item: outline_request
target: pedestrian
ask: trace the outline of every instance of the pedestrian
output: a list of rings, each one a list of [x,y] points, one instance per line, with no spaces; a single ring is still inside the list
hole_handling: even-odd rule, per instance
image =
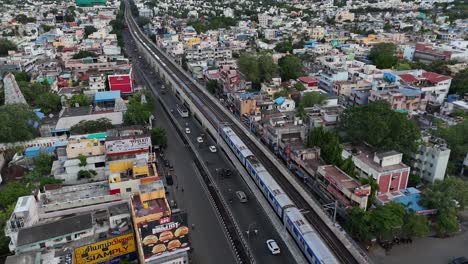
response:
[[[181,191],[184,192],[184,188],[181,188]]]
[[[191,224],[193,230],[194,228],[195,230],[195,224]]]

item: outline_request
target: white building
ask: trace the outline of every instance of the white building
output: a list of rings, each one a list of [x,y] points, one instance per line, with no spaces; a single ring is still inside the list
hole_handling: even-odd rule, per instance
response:
[[[259,24],[261,27],[267,27],[269,24],[271,20],[271,17],[267,14],[258,14],[258,18]]]
[[[422,138],[426,142],[420,146],[417,152],[414,156],[414,161],[412,165],[414,174],[419,176],[425,180],[432,183],[437,180],[443,180],[445,176],[446,172],[447,165],[449,160],[451,150],[439,139],[435,139],[429,136]]]
[[[89,89],[96,92],[99,91],[104,91],[106,87],[105,88],[106,76],[102,74],[100,75],[98,75],[90,76],[89,81]]]

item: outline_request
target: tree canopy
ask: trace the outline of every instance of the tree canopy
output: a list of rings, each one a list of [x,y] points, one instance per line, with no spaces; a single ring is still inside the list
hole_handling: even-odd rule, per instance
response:
[[[91,104],[91,101],[89,97],[84,94],[80,93],[81,94],[76,94],[71,97],[70,100],[70,104],[74,107],[76,103],[77,104],[80,106],[86,106]]]
[[[278,72],[278,66],[274,61],[271,55],[269,54],[263,54],[258,57],[259,74],[259,78],[261,82],[267,81],[271,81],[271,79],[277,76]]]
[[[78,53],[74,54],[72,58],[75,59],[80,59],[90,57],[96,57],[98,56],[95,52],[83,50],[80,50]]]
[[[36,100],[36,105],[41,108],[41,111],[46,114],[48,114],[52,112],[56,112],[60,111],[61,107],[61,100],[60,96],[54,93],[43,93],[38,96]]]
[[[464,69],[455,75],[452,81],[450,88],[450,92],[453,93],[460,94],[458,95],[463,96],[468,93],[468,69]]]
[[[0,106],[0,118],[2,125],[0,125],[0,143],[6,143],[13,142],[30,140],[34,138],[37,132],[37,131],[34,127],[34,122],[38,121],[38,119],[34,112],[26,105],[18,104],[12,105],[6,105]]]
[[[276,51],[282,53],[290,53],[290,55],[293,51],[293,44],[289,41],[285,41],[277,43],[274,49]]]
[[[467,152],[468,154],[468,119],[464,118],[466,119],[462,122],[453,126],[443,127],[439,127],[436,132],[436,134],[444,139],[447,143],[451,150],[450,159],[454,161],[457,164],[461,163],[464,159]]]
[[[302,105],[304,107],[311,107],[317,105],[322,105],[325,101],[327,98],[327,96],[319,92],[307,92],[305,93],[304,93],[300,100],[300,105]]]
[[[372,60],[375,65],[380,69],[384,69],[389,68],[396,66],[398,59],[397,61],[396,52],[396,45],[392,43],[379,43],[374,45],[371,49],[369,56],[368,56],[370,60]]]
[[[418,215],[414,212],[410,210],[406,210],[404,206],[397,203],[392,202],[379,206],[371,211],[365,211],[357,207],[354,207],[348,210],[348,218],[345,227],[349,233],[359,241],[367,241],[374,237],[376,237],[381,240],[393,239],[395,236],[420,237],[427,235],[429,229],[429,225],[427,217],[423,215]]]
[[[465,208],[468,204],[468,183],[462,179],[454,177],[448,177],[443,181],[437,181],[422,192],[421,197],[421,204],[428,208],[437,210],[436,219],[436,227],[437,231],[440,236],[447,236],[458,231],[458,222],[456,214],[457,210]]]
[[[293,55],[289,55],[282,57],[278,62],[280,75],[281,75],[282,80],[285,80],[296,79],[304,74],[303,66],[302,62],[297,56]]]
[[[208,80],[206,84],[206,87],[208,91],[212,94],[215,94],[220,92],[220,86],[217,80]]]
[[[165,129],[161,127],[156,127],[151,130],[151,137],[152,143],[153,145],[157,145],[163,147],[165,147],[167,144],[167,137]]]
[[[88,38],[88,36],[95,32],[97,32],[97,29],[93,26],[85,26],[84,30],[84,34],[85,38]]]
[[[244,74],[247,79],[253,83],[260,83],[260,70],[258,62],[256,56],[252,54],[247,53],[243,53],[238,60],[239,70]]]
[[[4,56],[8,55],[8,51],[13,50],[17,50],[17,47],[15,43],[7,39],[2,38],[1,40],[0,38],[0,56]]]
[[[71,127],[70,132],[72,134],[85,134],[90,133],[103,132],[109,129],[113,128],[113,126],[111,122],[108,118],[99,118],[101,119],[85,121],[85,120],[80,121],[79,123]]]
[[[364,106],[348,108],[344,111],[340,117],[340,130],[345,133],[346,137],[350,140],[356,143],[366,142],[381,150],[394,150],[399,151],[408,156],[416,151],[421,137],[419,129],[413,120],[409,120],[405,114],[394,111],[388,102],[384,101],[376,101]]]
[[[124,123],[127,125],[143,125],[148,122],[154,108],[153,106],[152,97],[145,95],[146,103],[141,103],[141,98],[142,94],[140,92],[139,94],[135,94],[130,98],[127,110],[124,115]]]

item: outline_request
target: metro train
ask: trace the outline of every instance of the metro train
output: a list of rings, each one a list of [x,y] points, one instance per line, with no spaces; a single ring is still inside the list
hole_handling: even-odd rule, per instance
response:
[[[289,197],[283,190],[260,162],[256,158],[250,150],[229,126],[224,126],[220,132],[222,137],[248,172],[260,189],[286,228],[295,240],[297,244],[302,251],[304,255],[310,263],[325,264],[339,263],[335,256],[325,244],[315,230],[305,218]]]

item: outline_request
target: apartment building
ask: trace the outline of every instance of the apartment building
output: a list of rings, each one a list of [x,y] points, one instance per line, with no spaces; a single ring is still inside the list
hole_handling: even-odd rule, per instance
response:
[[[420,90],[412,88],[398,88],[400,89],[376,90],[371,90],[370,95],[368,99],[370,103],[371,102],[382,100],[389,102],[393,110],[405,111],[410,112],[425,111],[427,103],[427,100],[424,93]]]
[[[428,182],[433,183],[437,180],[444,180],[449,159],[451,150],[447,146],[443,140],[438,138],[435,138],[429,135],[423,136],[424,143],[420,145],[417,152],[413,155],[412,160],[412,173],[419,176],[423,179]]]
[[[381,152],[376,152],[366,146],[354,146],[346,143],[342,152],[342,158],[345,159],[351,156],[354,163],[359,173],[359,177],[373,177],[379,185],[379,189],[378,194],[383,194],[400,190],[406,188],[410,171],[410,167],[403,163],[402,162],[402,158],[403,154],[395,151]]]

